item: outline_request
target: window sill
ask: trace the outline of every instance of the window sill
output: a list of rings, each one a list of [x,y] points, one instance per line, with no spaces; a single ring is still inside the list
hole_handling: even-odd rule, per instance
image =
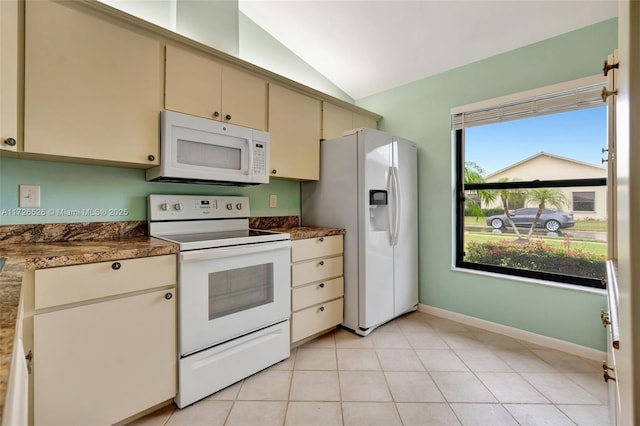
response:
[[[540,285],[557,288],[565,290],[569,290],[586,293],[597,294],[604,296],[608,295],[606,289],[601,289],[571,284],[567,284],[544,280],[497,273],[457,267],[453,266],[451,267],[452,272],[457,272],[488,277],[495,278],[507,281],[536,285]]]

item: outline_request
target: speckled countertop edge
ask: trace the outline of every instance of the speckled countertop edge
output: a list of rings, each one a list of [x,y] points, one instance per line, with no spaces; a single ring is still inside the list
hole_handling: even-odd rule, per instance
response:
[[[146,257],[178,253],[178,245],[150,237],[125,237],[120,239],[99,240],[91,241],[87,240],[49,243],[42,242],[32,243],[0,242],[0,257],[6,258],[4,266],[0,272],[0,424],[2,420],[9,376],[23,278],[26,270],[100,262],[105,261]]]
[[[335,228],[300,226],[291,227],[269,228],[270,231],[290,233],[290,240],[296,240],[313,238],[326,237],[336,235],[345,235],[345,229]]]

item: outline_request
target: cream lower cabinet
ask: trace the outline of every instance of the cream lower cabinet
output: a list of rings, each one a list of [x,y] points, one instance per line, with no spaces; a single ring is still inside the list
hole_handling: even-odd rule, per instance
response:
[[[291,338],[292,344],[299,342],[328,330],[343,322],[343,296],[344,292],[343,269],[343,239],[341,235],[333,236],[298,240],[292,241],[292,305]]]
[[[37,270],[35,277],[35,309],[33,319],[33,401],[35,425],[106,425],[116,423],[173,398],[176,393],[177,346],[176,341],[176,259],[173,255]]]

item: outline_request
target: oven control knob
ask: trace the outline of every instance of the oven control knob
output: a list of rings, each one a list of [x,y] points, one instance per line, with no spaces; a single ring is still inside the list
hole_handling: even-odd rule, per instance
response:
[[[242,210],[242,203],[237,203],[236,205],[236,209],[238,210]]]
[[[164,211],[168,210],[169,208],[169,207],[168,203],[163,203],[160,205],[160,209]]]
[[[179,211],[183,209],[183,205],[181,203],[177,203],[175,204],[174,205],[174,209]]]
[[[227,210],[231,210],[233,209],[233,205],[232,203],[228,203],[227,205],[226,203],[226,208]]]

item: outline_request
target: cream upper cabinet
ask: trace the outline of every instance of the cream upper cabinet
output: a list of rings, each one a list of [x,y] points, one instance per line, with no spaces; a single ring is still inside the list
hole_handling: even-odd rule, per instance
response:
[[[162,108],[163,79],[162,48],[160,41],[145,35],[134,27],[87,9],[86,5],[76,2],[42,1],[26,1],[25,34],[25,120],[24,151],[30,153],[143,167],[159,164],[159,113]]]
[[[270,143],[270,172],[272,177],[277,177],[304,180],[319,180],[319,146],[321,127],[321,101],[275,84],[269,84],[269,121]]]
[[[344,132],[355,128],[366,127],[376,129],[378,124],[374,118],[357,113],[325,101],[323,105],[322,132],[322,139],[330,139],[342,136]]]
[[[375,129],[377,129],[377,121],[371,117],[360,114],[353,112],[353,128],[360,128],[365,127]]]
[[[265,80],[240,70],[221,63],[204,54],[171,45],[166,45],[166,66],[165,103],[166,109],[254,128],[266,131],[267,85]]]
[[[20,20],[21,14],[20,10],[21,4],[17,1],[0,1],[0,151],[17,152],[22,143],[21,114],[21,93],[20,89],[22,78],[21,55],[21,35]]]

